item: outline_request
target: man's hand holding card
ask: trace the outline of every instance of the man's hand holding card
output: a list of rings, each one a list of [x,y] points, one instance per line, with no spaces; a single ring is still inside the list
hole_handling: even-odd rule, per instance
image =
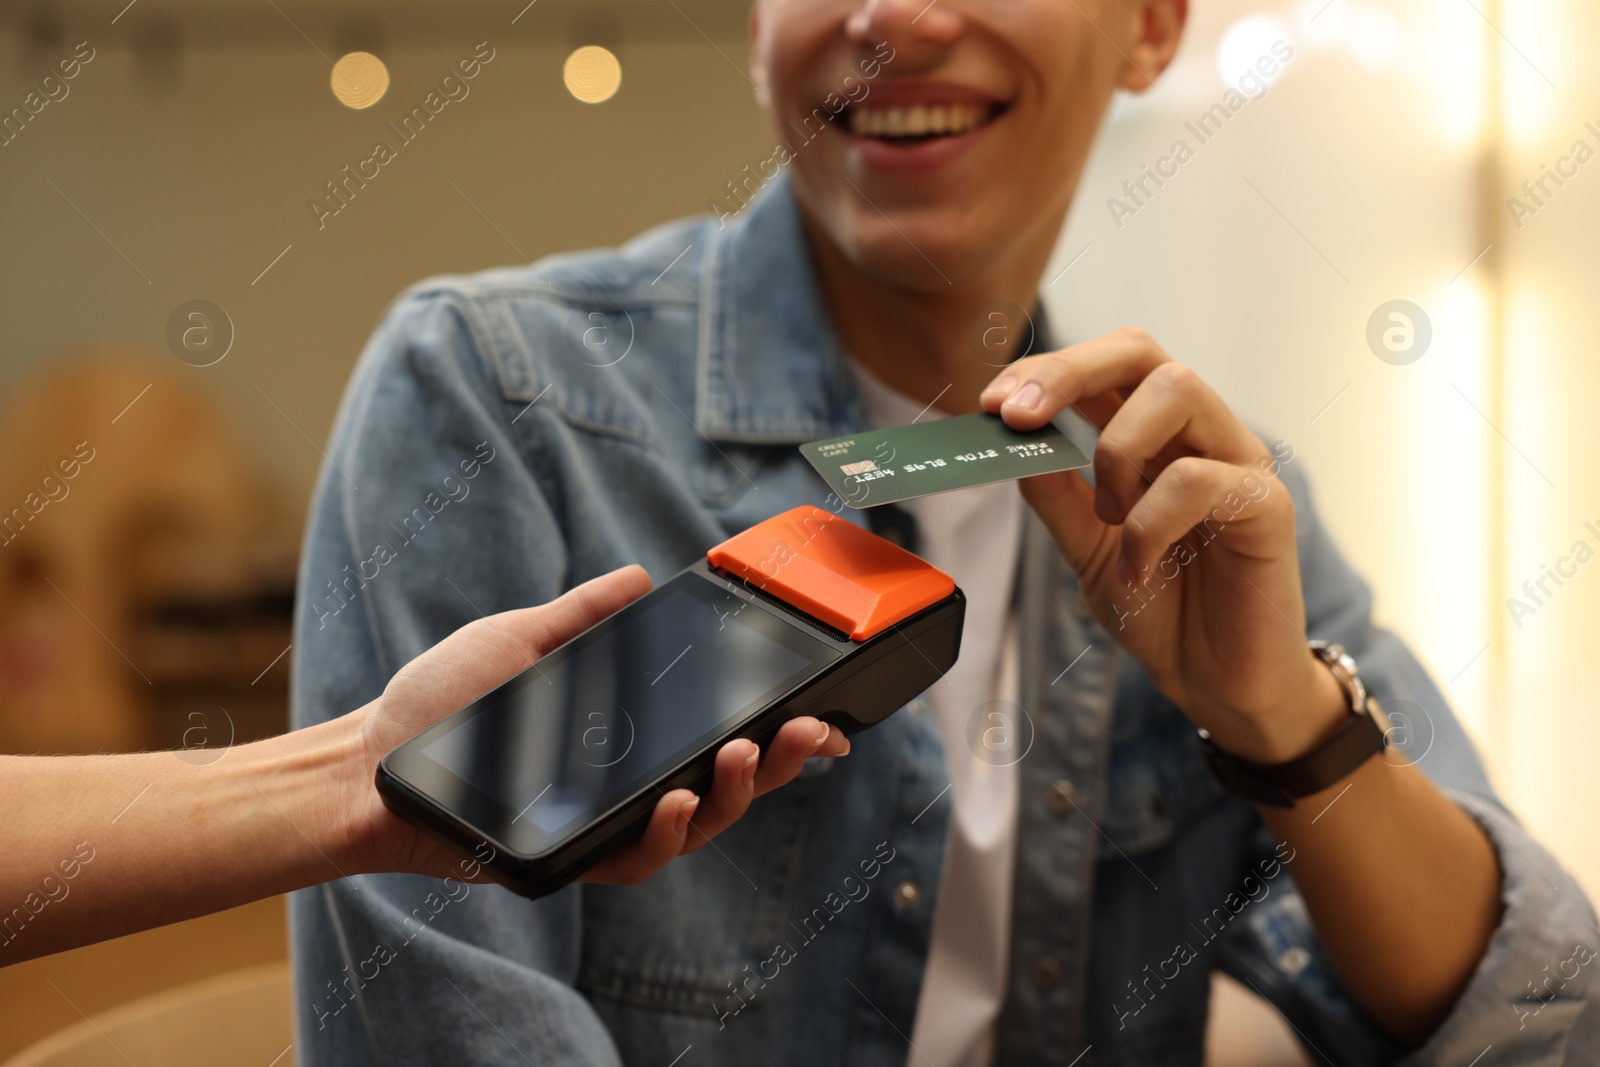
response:
[[[1260,763],[1282,762],[1313,748],[1349,711],[1335,680],[1307,651],[1293,502],[1276,478],[1277,458],[1192,369],[1173,361],[1145,332],[1128,328],[1054,352],[1021,358],[1001,372],[979,397],[984,408],[1024,432],[1040,425],[1072,408],[1100,431],[1093,459],[1094,488],[1075,471],[1048,474],[1021,482],[1024,497],[1050,529],[1102,625],[1144,666],[1157,686],[1227,751]]]
[[[999,373],[980,396],[983,411],[805,444],[800,451],[848,506],[862,508],[1009,479],[1019,479],[1023,496],[1052,532],[1102,627],[1143,665],[1156,685],[1227,751],[1258,762],[1277,763],[1310,749],[1349,712],[1341,690],[1307,650],[1293,502],[1276,478],[1278,458],[1192,369],[1173,361],[1143,330],[1125,329],[1067,349],[1020,358]],[[1071,409],[1099,430],[1091,486],[1080,470],[1092,463],[1051,421]],[[1325,714],[1284,714],[1290,709],[1320,708]]]

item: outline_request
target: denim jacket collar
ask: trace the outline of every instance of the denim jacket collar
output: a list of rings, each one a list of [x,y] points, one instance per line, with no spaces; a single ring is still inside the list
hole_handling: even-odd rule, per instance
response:
[[[696,424],[711,440],[758,444],[798,443],[854,432],[860,424],[859,400],[853,377],[822,298],[789,177],[785,172],[772,181],[738,218],[713,234],[700,281],[703,301],[696,367]],[[1055,344],[1044,306],[1041,300],[1034,306],[1034,351],[1046,351]]]
[[[787,174],[778,176],[737,219],[713,233],[701,279],[703,304],[696,367],[696,423],[711,440],[774,444],[797,443],[851,432],[860,419],[855,384],[819,291],[799,214]]]

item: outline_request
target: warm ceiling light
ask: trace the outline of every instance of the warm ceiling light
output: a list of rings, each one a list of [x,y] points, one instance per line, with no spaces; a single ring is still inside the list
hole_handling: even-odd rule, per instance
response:
[[[563,78],[568,91],[578,100],[588,103],[600,103],[612,97],[620,86],[622,74],[620,64],[615,55],[603,47],[591,45],[578,48],[568,56],[564,64]]]
[[[389,85],[389,74],[383,62],[373,54],[365,52],[351,52],[341,57],[334,65],[330,81],[332,92],[341,103],[353,109],[365,109],[377,103],[384,95]]]

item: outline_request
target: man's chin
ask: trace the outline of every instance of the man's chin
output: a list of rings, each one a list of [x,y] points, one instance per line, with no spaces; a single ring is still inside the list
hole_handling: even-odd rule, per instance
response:
[[[881,227],[864,234],[853,234],[845,254],[859,272],[890,288],[933,295],[949,292],[968,281],[985,258],[970,242],[953,240],[948,233],[931,232],[923,227],[897,228]]]
[[[941,205],[872,205],[852,196],[843,203],[835,199],[826,205],[820,218],[801,195],[800,203],[813,239],[828,242],[827,258],[841,258],[857,273],[878,284],[897,290],[933,293],[946,292],[969,278],[993,257],[981,234],[975,234],[970,209]]]

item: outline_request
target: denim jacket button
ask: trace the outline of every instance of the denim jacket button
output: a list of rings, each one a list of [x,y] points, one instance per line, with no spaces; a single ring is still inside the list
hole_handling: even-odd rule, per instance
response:
[[[905,911],[915,907],[920,900],[921,894],[920,887],[914,882],[910,880],[903,880],[896,885],[893,891],[893,901],[896,907]]]
[[[1050,810],[1057,814],[1064,814],[1073,808],[1075,801],[1075,791],[1071,782],[1065,779],[1059,779],[1052,784],[1047,795],[1047,802]]]
[[[1042,957],[1033,965],[1032,976],[1034,982],[1040,989],[1047,990],[1052,989],[1059,985],[1063,977],[1063,970],[1061,964],[1052,957]]]

